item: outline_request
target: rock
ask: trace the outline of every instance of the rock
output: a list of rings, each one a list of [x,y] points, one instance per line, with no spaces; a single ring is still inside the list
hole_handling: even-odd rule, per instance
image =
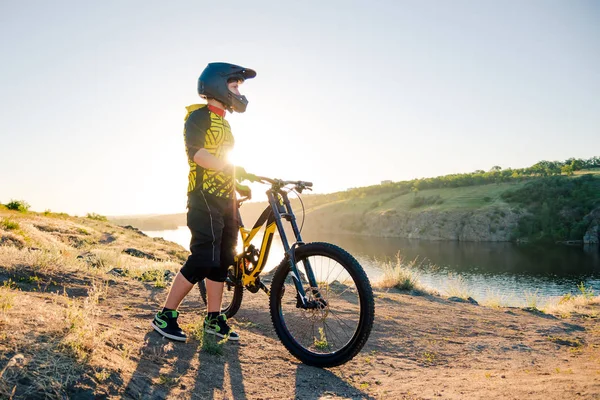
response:
[[[17,249],[22,249],[25,245],[25,241],[18,236],[17,236],[11,233],[8,233],[4,234],[0,234],[0,246],[11,246],[19,248]]]
[[[108,274],[110,274],[116,276],[125,276],[127,275],[125,271],[122,269],[118,268],[114,268],[109,271],[108,270]]]
[[[512,233],[517,226],[522,213],[506,206],[496,206],[487,208],[471,210],[456,210],[450,211],[425,209],[421,210],[405,211],[389,210],[381,212],[368,212],[361,214],[350,212],[335,212],[329,207],[313,211],[310,224],[320,224],[317,228],[325,232],[348,233],[379,237],[399,237],[413,239],[473,241],[477,242],[486,241],[512,241]],[[312,228],[307,224],[307,229]]]
[[[86,252],[77,256],[77,259],[79,259],[83,261],[91,267],[96,268],[102,267],[103,263],[101,259],[95,254],[91,252]]]
[[[125,253],[131,256],[139,258],[144,258],[149,259],[155,261],[160,261],[158,258],[151,254],[132,248],[128,248],[122,251]]]
[[[81,260],[91,267],[94,268],[98,268],[102,267],[103,264],[101,259],[95,254],[89,251],[86,252],[81,254],[77,256],[77,260]]]
[[[117,240],[117,238],[113,235],[109,233],[103,233],[103,235],[99,242],[101,244],[109,244]]]
[[[468,299],[459,298],[461,297],[451,296],[453,297],[449,297],[448,300],[451,301],[463,303],[469,303],[475,305],[479,305],[479,304],[476,300],[471,297],[466,298]]]
[[[583,244],[592,244],[596,245],[600,244],[600,208],[597,208],[585,216],[583,221],[588,224],[588,228],[583,238]]]
[[[131,230],[142,236],[148,237],[147,236],[147,235],[137,228],[134,227],[130,225],[126,225],[128,226],[120,226],[125,229]]]
[[[594,225],[587,230],[583,238],[583,243],[586,244],[600,244],[600,226],[598,225]]]

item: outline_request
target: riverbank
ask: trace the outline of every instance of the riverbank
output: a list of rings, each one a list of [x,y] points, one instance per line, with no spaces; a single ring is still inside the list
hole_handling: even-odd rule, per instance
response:
[[[372,334],[361,354],[341,367],[323,370],[302,365],[281,346],[271,326],[266,297],[262,293],[245,296],[242,309],[233,321],[242,337],[240,344],[211,345],[196,334],[201,318],[199,296],[194,292],[183,302],[181,321],[190,338],[186,344],[176,344],[160,338],[148,325],[153,312],[163,304],[171,278],[187,253],[181,246],[98,220],[0,211],[0,396],[19,398],[174,398],[297,398],[301,399],[336,398],[523,398],[560,399],[577,397],[590,399],[600,397],[600,300],[596,297],[572,312],[551,314],[532,309],[477,306],[434,295],[376,288],[376,319]]]

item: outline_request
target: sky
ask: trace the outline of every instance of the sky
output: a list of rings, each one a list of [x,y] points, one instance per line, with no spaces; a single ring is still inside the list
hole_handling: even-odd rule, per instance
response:
[[[257,70],[257,77],[244,83],[240,88],[250,101],[246,113],[227,115],[237,143],[231,160],[260,176],[313,181],[316,194],[381,183],[489,169],[493,166],[523,168],[539,161],[600,156],[600,2],[595,0],[419,1],[225,1],[16,1],[0,0],[0,203],[22,198],[37,211],[50,210],[78,215],[93,212],[109,216],[185,212],[188,168],[182,133],[186,105],[203,102],[197,95],[197,78],[208,62],[229,62]],[[253,183],[254,199],[263,201],[265,187]]]

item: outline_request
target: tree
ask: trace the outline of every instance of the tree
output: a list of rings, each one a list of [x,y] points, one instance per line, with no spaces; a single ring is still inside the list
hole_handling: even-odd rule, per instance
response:
[[[572,176],[574,173],[574,169],[572,165],[572,164],[568,165],[564,165],[561,169],[561,173],[565,174],[568,176]]]

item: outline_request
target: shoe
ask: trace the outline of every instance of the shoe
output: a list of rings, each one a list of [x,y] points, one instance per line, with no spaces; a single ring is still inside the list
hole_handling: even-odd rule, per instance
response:
[[[213,334],[221,338],[226,338],[231,341],[239,341],[239,335],[234,331],[230,327],[227,323],[227,318],[224,314],[220,314],[215,318],[211,319],[207,316],[204,322],[204,329],[205,333]]]
[[[159,312],[155,315],[154,319],[151,324],[153,328],[163,336],[170,339],[178,341],[185,342],[187,338],[179,326],[177,320],[179,312],[175,310],[170,310],[165,312]]]

